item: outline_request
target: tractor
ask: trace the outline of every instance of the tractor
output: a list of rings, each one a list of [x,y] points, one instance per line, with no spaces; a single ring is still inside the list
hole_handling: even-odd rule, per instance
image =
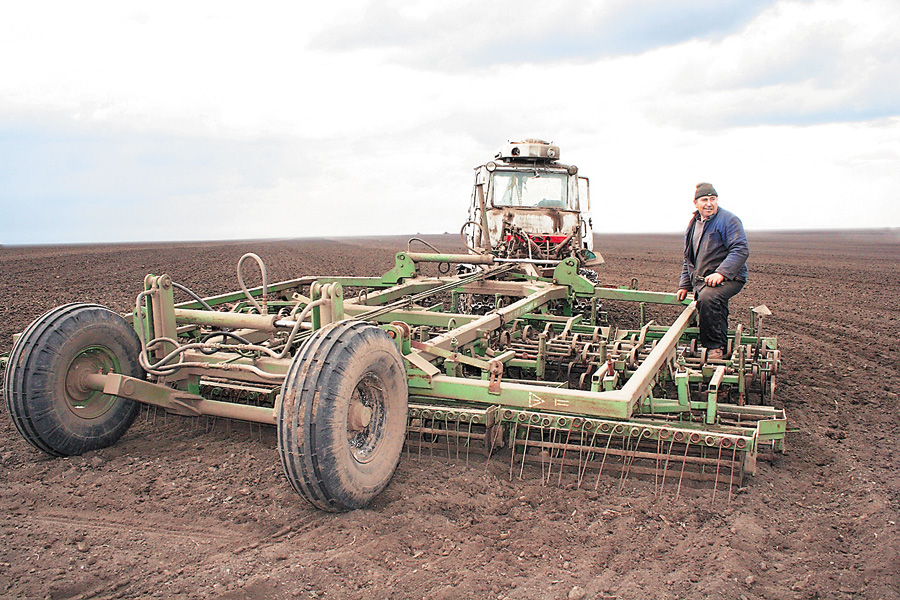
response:
[[[526,259],[535,264],[552,264],[568,256],[576,258],[584,269],[602,264],[602,257],[595,256],[589,193],[589,179],[578,175],[578,167],[559,163],[559,147],[537,139],[528,139],[522,142],[506,143],[492,161],[477,167],[467,221],[463,227],[462,235],[469,251],[475,254],[490,253],[500,258]]]

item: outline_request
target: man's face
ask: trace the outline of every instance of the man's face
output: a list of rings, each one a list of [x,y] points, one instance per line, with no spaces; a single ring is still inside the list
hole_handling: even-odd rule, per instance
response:
[[[716,214],[718,209],[717,196],[713,195],[709,195],[707,196],[703,196],[694,200],[695,207],[699,212],[702,218],[707,219]]]

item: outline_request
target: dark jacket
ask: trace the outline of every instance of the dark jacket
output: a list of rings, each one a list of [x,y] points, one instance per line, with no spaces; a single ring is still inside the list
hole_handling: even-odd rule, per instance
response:
[[[694,256],[692,241],[694,228],[699,220],[699,213],[695,212],[687,228],[685,235],[684,258],[683,269],[679,285],[680,289],[693,289],[695,282],[715,272],[719,272],[728,280],[746,281],[748,276],[746,261],[749,256],[749,245],[740,219],[729,211],[720,208],[706,224],[700,240],[697,256]]]

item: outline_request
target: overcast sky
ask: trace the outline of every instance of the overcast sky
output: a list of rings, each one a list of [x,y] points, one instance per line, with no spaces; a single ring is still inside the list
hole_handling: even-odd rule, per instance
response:
[[[559,144],[563,160],[590,177],[596,233],[681,231],[691,212],[694,184],[710,180],[718,189],[721,206],[739,214],[748,230],[900,227],[900,8],[895,0],[772,1],[714,0],[514,1],[158,2],[3,2],[0,9],[0,244],[227,239],[457,232],[465,217],[475,166],[489,160],[505,141],[535,136]]]

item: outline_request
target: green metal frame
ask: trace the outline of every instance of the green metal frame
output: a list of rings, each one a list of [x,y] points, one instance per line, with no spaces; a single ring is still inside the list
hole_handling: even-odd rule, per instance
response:
[[[598,286],[578,273],[579,262],[569,257],[552,269],[515,269],[515,265],[499,265],[490,257],[399,252],[394,267],[381,277],[303,277],[266,286],[270,309],[276,311],[312,306],[311,314],[293,343],[298,345],[313,330],[346,318],[369,320],[391,331],[406,362],[411,399],[428,411],[484,419],[489,412],[508,428],[540,426],[589,436],[598,434],[651,440],[696,439],[699,444],[756,453],[763,443],[782,450],[787,425],[784,411],[766,406],[737,405],[727,402],[726,391],[737,390],[740,401],[746,397],[745,383],[755,373],[775,373],[779,359],[775,338],[744,335],[740,329],[729,332],[735,350],[730,359],[718,365],[689,365],[680,350],[697,337],[694,302],[678,300],[674,294]],[[248,385],[273,385],[273,398],[291,363],[290,355],[277,359],[259,352],[237,352],[223,343],[220,351],[185,350],[179,359],[188,365],[152,382],[123,388],[120,374],[116,386],[118,394],[186,414],[208,413],[273,423],[273,407],[228,408],[229,403],[200,397],[202,379],[212,375]],[[188,342],[204,327],[228,327],[254,339],[286,334],[292,321],[278,316],[255,314],[243,291],[204,299],[212,309],[230,306],[229,312],[204,310],[196,300],[175,305],[171,280],[166,275],[146,277],[143,301],[133,316],[133,325],[145,341],[158,338]],[[609,348],[631,345],[631,353],[610,356],[602,371],[591,374],[589,389],[571,389],[563,384],[549,385],[545,381],[552,348],[551,334],[595,336],[603,358]],[[639,303],[642,328],[632,330],[598,326],[571,310],[576,299],[589,300],[594,308],[603,300]],[[534,357],[492,350],[490,338],[499,333],[522,341],[524,327],[545,328],[538,338]],[[485,267],[480,274],[456,277],[424,277],[417,274],[419,262],[459,262],[467,258]],[[496,304],[509,297],[508,304],[481,316],[458,312],[459,298],[468,293],[494,297]],[[683,311],[671,325],[644,324],[643,304],[683,305]],[[163,341],[147,352],[146,361],[161,360],[175,345]],[[532,375],[528,381],[504,381],[502,373],[511,367]],[[443,302],[433,302],[438,294],[450,294],[452,312],[444,312]],[[414,339],[420,327],[438,331],[422,339]],[[637,362],[636,355],[650,344],[653,348]],[[750,364],[748,349],[763,357]],[[263,288],[249,289],[250,296],[262,296]],[[722,414],[742,424],[723,424]]]

